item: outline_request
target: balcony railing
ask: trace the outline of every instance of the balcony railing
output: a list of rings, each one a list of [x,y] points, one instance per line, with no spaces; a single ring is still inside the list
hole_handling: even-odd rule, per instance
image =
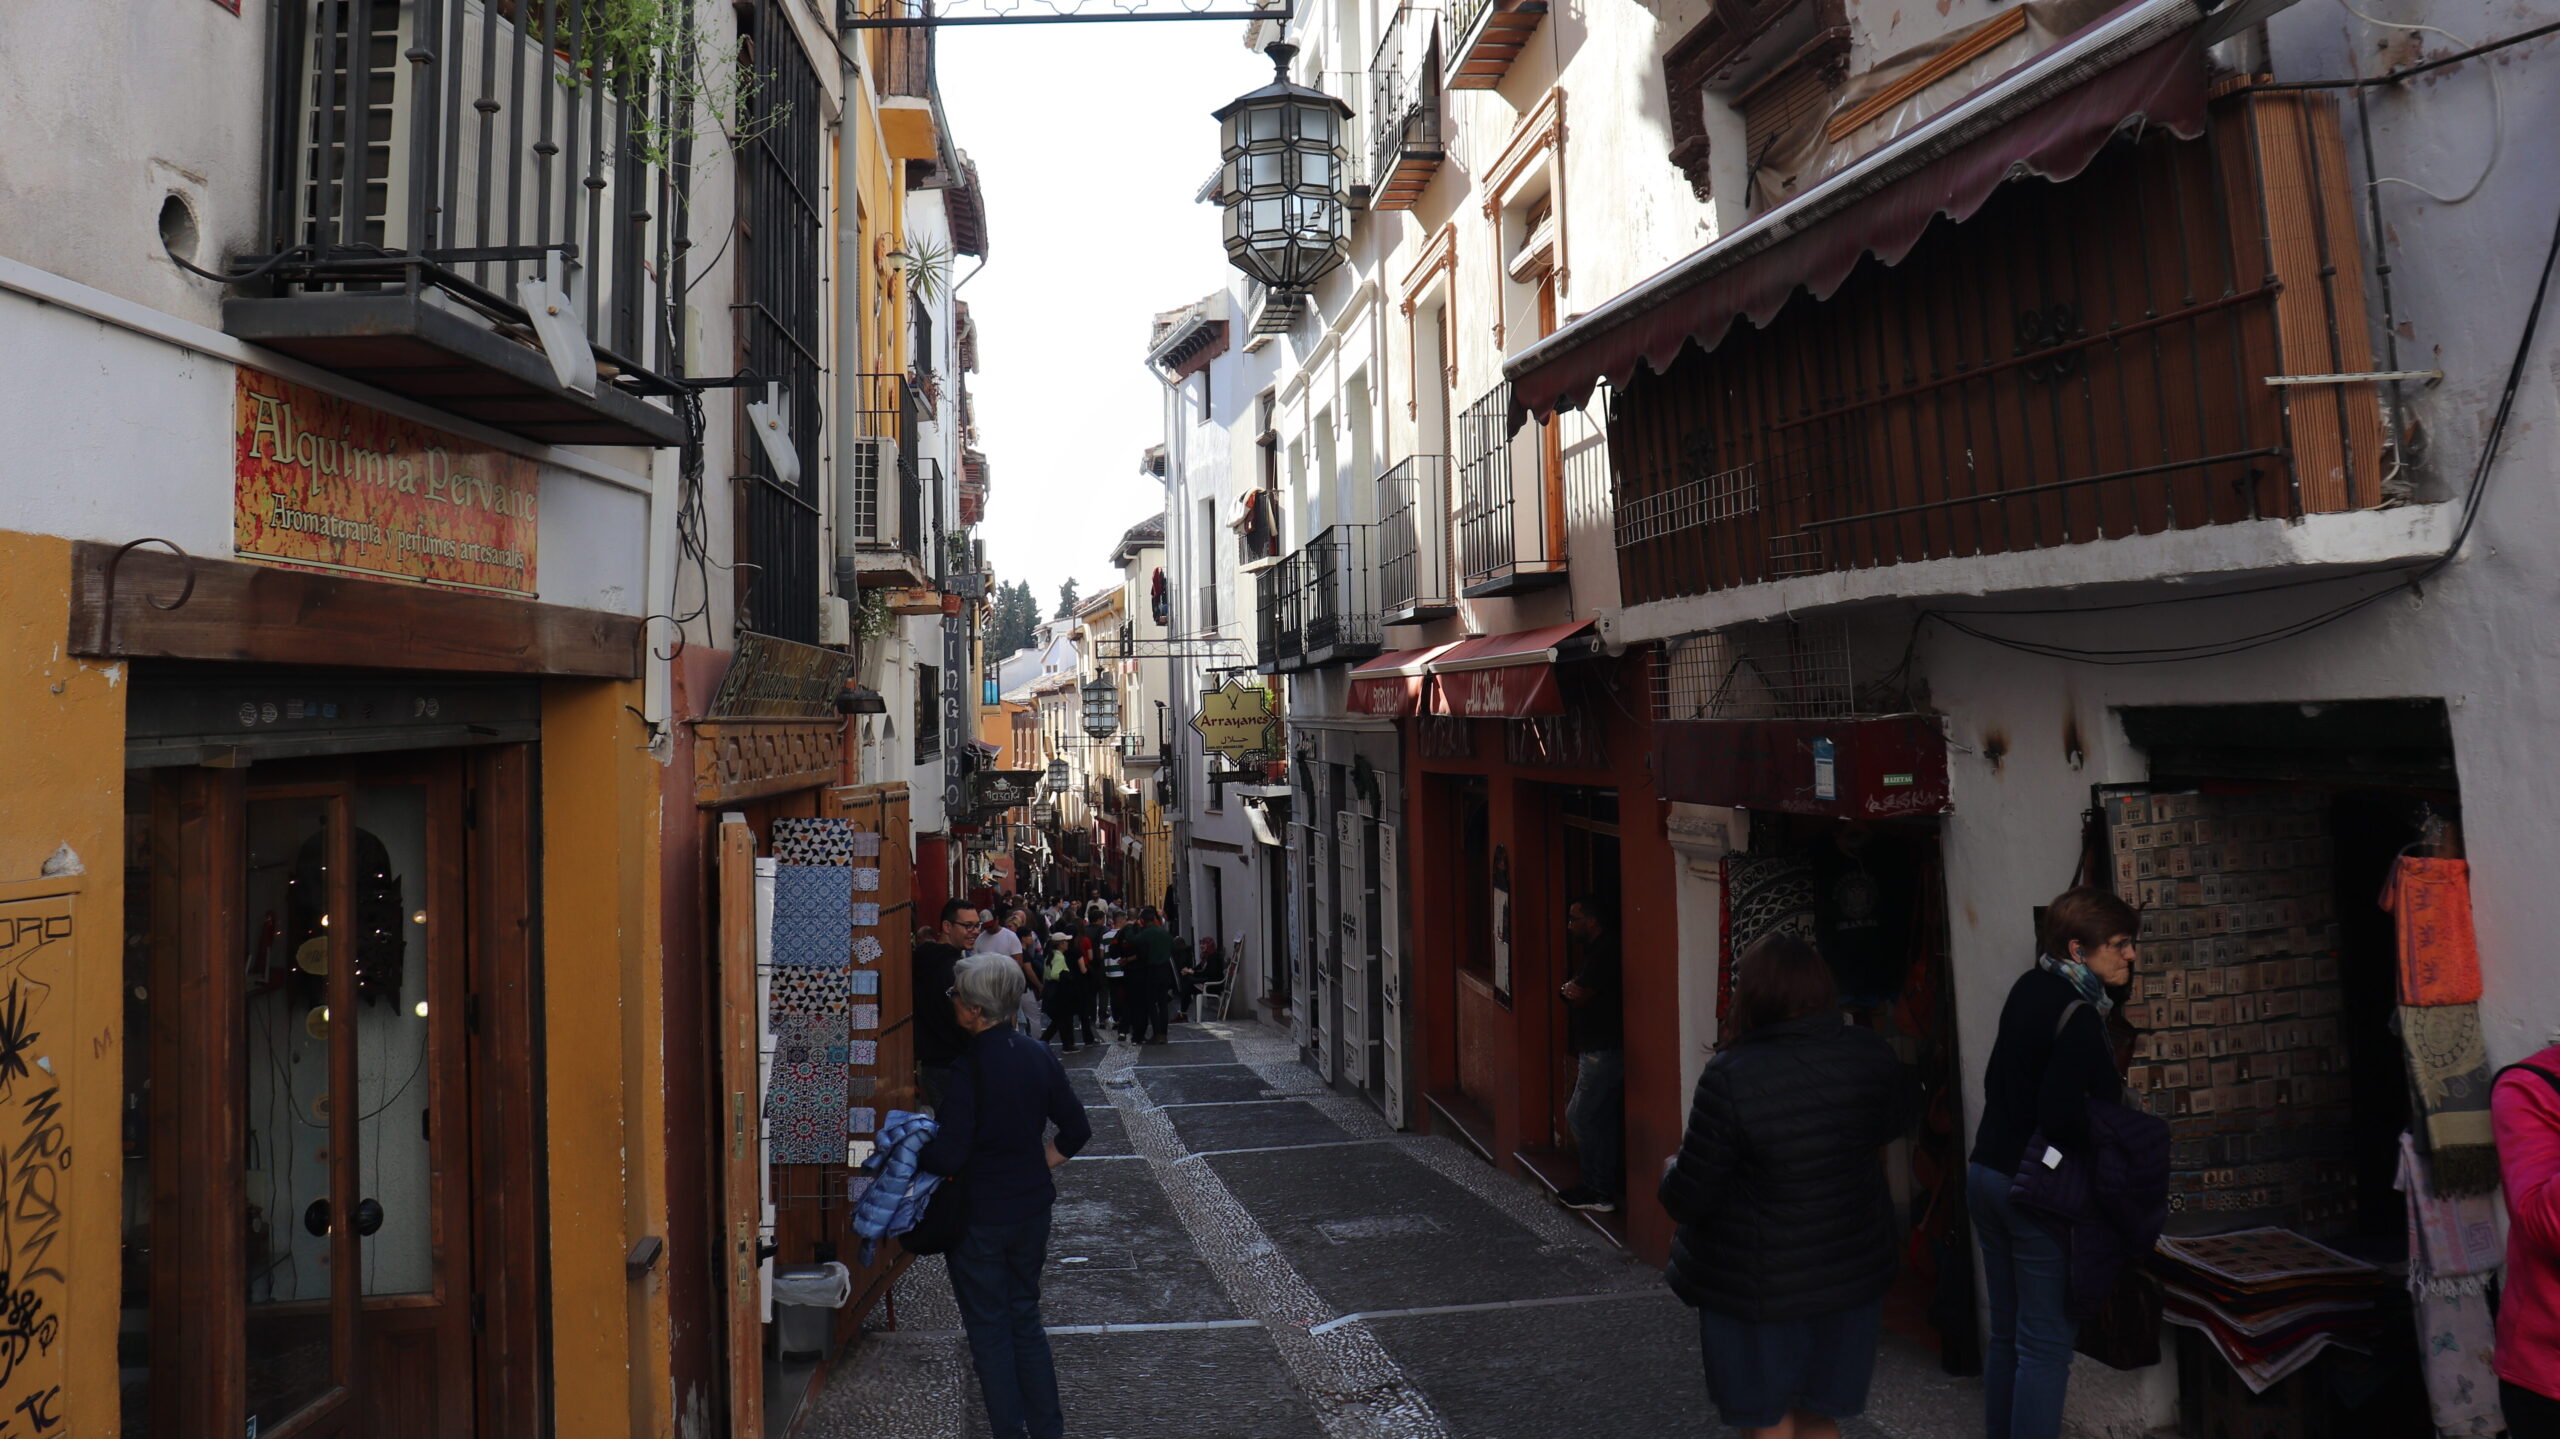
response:
[[[1462,593],[1470,598],[1513,594],[1565,581],[1559,456],[1551,427],[1533,421],[1511,431],[1509,420],[1511,388],[1507,380],[1469,406],[1458,419],[1459,467],[1458,559]]]
[[[1454,597],[1450,586],[1447,465],[1444,455],[1416,455],[1398,464],[1379,480],[1379,501],[1383,514],[1377,533],[1380,620],[1383,625],[1418,624],[1454,613]]]
[[[1864,264],[1824,303],[1793,305],[1766,329],[1737,325],[1711,353],[1692,349],[1660,376],[1642,376],[1615,399],[1616,530],[1621,596],[1628,605],[1803,576],[2071,545],[2383,504],[2384,433],[2373,384],[2275,384],[2272,378],[2350,376],[2377,369],[2365,332],[2356,229],[2300,202],[2345,168],[2335,114],[2318,102],[2266,94],[2216,108],[2201,140],[2158,135],[2104,150],[2086,173],[2065,185],[2004,187],[1965,225],[1934,227],[1897,267]],[[2257,127],[2272,122],[2296,138],[2265,144]],[[2073,257],[2058,271],[2036,267],[2047,254]],[[1943,568],[1928,583],[1964,581]]]
[[[1302,575],[1305,617],[1304,640],[1307,664],[1312,667],[1371,657],[1380,651],[1382,636],[1379,596],[1379,574],[1375,557],[1376,526],[1363,524],[1335,525],[1319,533],[1304,552]]]
[[[1437,10],[1404,6],[1395,11],[1374,57],[1371,72],[1371,205],[1378,210],[1410,210],[1439,169],[1445,156],[1437,44]]]
[[[1304,554],[1291,554],[1257,574],[1257,627],[1259,657],[1257,668],[1262,673],[1291,673],[1305,668],[1304,633]]]
[[[869,29],[872,79],[875,93],[884,98],[929,98],[932,93],[932,26]],[[845,0],[839,11],[846,20],[921,17],[925,7],[908,0]]]
[[[1548,0],[1457,0],[1449,15],[1450,48],[1446,64],[1447,89],[1492,89],[1498,86],[1549,9]]]
[[[645,398],[670,394],[677,360],[662,319],[677,269],[673,198],[656,141],[671,127],[669,88],[594,34],[589,5],[501,6],[465,0],[286,0],[274,9],[265,253],[237,259],[234,272],[263,271],[224,305],[231,333],[496,427],[545,441],[661,445],[681,443],[685,428],[669,408]]]

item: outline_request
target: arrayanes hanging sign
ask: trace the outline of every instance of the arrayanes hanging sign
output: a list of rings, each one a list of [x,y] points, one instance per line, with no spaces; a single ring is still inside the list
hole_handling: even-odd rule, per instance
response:
[[[1230,679],[1221,688],[1204,693],[1190,721],[1208,751],[1239,762],[1255,755],[1277,755],[1280,746],[1268,688],[1247,686]]]

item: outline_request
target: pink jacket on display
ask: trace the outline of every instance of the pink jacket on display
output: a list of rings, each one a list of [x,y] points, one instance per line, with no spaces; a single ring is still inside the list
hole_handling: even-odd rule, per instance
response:
[[[2503,1301],[2498,1316],[2495,1368],[2501,1379],[2547,1397],[2560,1399],[2560,1087],[2525,1066],[2560,1077],[2560,1044],[2554,1044],[2501,1073],[2492,1094],[2492,1116],[2510,1222]]]

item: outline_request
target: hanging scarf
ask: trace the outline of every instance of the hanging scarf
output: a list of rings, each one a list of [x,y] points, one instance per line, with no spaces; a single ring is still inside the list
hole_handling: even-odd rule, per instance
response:
[[[2406,1194],[2410,1287],[2424,1375],[2436,1430],[2443,1439],[2487,1439],[2504,1428],[2493,1367],[2494,1323],[2488,1307],[2488,1279],[2503,1264],[2491,1201],[2485,1196],[2446,1197],[2435,1192],[2430,1166],[2410,1133],[2403,1132],[2396,1187]]]
[[[2037,960],[2039,967],[2068,981],[2082,999],[2095,1008],[2103,1019],[2114,1008],[2114,1000],[2099,977],[2084,962],[2074,959],[2057,959],[2050,955],[2040,953]]]
[[[2498,1169],[2490,1118],[2491,1075],[2476,1004],[2398,1008],[2397,1020],[2422,1121],[2419,1134],[2431,1162],[2431,1179],[2436,1192],[2453,1196],[2485,1194],[2498,1185]]]

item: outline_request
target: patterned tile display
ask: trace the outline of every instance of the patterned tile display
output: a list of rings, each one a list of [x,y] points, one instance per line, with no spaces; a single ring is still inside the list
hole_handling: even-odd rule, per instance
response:
[[[857,963],[867,965],[876,962],[884,953],[881,941],[873,935],[860,935],[853,942],[853,957]],[[876,974],[869,976],[876,982]]]
[[[856,892],[875,893],[880,890],[882,882],[880,869],[876,867],[856,867],[851,870],[852,887]]]
[[[849,993],[855,996],[877,996],[880,992],[880,975],[877,971],[855,970],[847,974]],[[857,940],[857,950],[861,943]]]
[[[851,901],[847,885],[852,869],[830,866],[779,865],[776,870],[772,937],[773,959],[777,966],[841,967],[851,948]]]
[[[853,831],[850,841],[850,855],[855,858],[877,858],[882,852],[883,835],[875,831]]]
[[[814,818],[783,818],[773,821],[771,846],[774,858],[781,864],[847,866],[856,853],[856,835],[850,820]],[[870,853],[877,854],[877,836],[873,836],[874,846]]]
[[[878,902],[863,901],[852,904],[851,924],[857,928],[868,928],[877,927],[881,920],[881,906]]]
[[[857,1041],[850,1043],[850,1064],[869,1066],[877,1063],[877,1041]]]
[[[844,1149],[843,1121],[846,1110],[846,1071],[841,1064],[784,1061],[774,1064],[764,1105],[774,1164],[822,1164],[842,1162]]]
[[[848,1027],[852,1031],[864,1031],[875,1030],[880,1027],[880,1007],[875,1004],[850,1005]]]
[[[848,1084],[849,1095],[855,1099],[867,1099],[873,1097],[877,1090],[878,1081],[875,1077],[858,1075],[849,1077]]]
[[[849,1109],[846,1128],[849,1134],[858,1135],[872,1134],[876,1127],[876,1112],[873,1107],[862,1106]]]
[[[849,983],[855,972],[841,968],[776,968],[772,974],[767,1029],[780,1039],[808,1042],[841,1041],[846,1036]],[[876,992],[877,973],[864,974],[874,981],[872,992]]]
[[[2135,1102],[2172,1124],[2170,1231],[2267,1221],[2312,1234],[2335,1234],[2352,1219],[2358,1199],[2348,1150],[2351,1113],[2332,840],[2324,797],[2273,791],[2235,795],[2163,792],[2110,795],[2105,807],[2117,893],[2140,910],[2140,952],[2125,1018],[2137,1033],[2127,1080]]]

